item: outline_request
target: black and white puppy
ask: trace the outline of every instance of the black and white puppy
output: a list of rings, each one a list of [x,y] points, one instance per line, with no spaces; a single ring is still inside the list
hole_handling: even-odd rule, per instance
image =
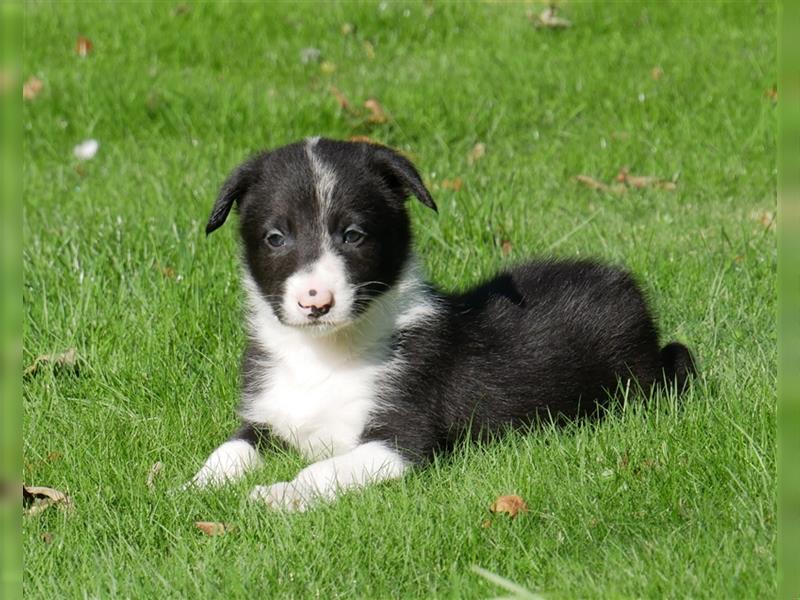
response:
[[[243,358],[239,431],[214,451],[190,483],[201,486],[234,480],[261,463],[261,450],[270,436],[294,447],[313,462],[291,481],[256,487],[250,497],[277,508],[302,511],[317,500],[332,500],[341,491],[400,476],[410,467],[421,465],[465,435],[478,436],[548,420],[592,414],[619,388],[632,384],[646,392],[665,381],[682,389],[695,368],[688,348],[674,342],[661,349],[657,330],[641,292],[628,272],[591,262],[545,261],[518,266],[468,292],[449,296],[426,283],[414,258],[406,199],[412,195],[436,211],[434,202],[411,161],[388,148],[367,143],[313,138],[255,156],[233,172],[220,190],[206,229],[208,234],[221,226],[236,202],[243,249],[243,278],[248,300],[249,343]]]

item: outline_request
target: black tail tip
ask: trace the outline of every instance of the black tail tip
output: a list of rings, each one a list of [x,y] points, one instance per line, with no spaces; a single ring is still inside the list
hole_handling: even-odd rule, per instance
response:
[[[676,386],[678,393],[682,393],[686,388],[690,379],[697,374],[696,364],[693,356],[688,347],[683,344],[676,342],[671,342],[665,346],[660,352],[663,365],[664,379],[668,387]]]

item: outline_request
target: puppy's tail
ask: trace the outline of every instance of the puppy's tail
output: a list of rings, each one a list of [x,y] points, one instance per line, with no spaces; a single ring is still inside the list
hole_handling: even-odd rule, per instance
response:
[[[664,347],[660,353],[663,366],[663,375],[666,386],[670,389],[675,386],[678,394],[682,393],[686,388],[690,379],[697,374],[696,364],[692,354],[688,347],[678,342],[671,342]]]

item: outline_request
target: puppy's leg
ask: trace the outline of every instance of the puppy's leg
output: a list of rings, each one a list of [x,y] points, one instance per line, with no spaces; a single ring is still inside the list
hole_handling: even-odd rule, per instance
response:
[[[263,461],[257,447],[262,443],[265,433],[251,424],[243,424],[233,435],[230,439],[215,449],[198,472],[184,487],[203,487],[220,485],[238,480],[247,472],[261,465]]]
[[[408,461],[381,441],[373,441],[359,445],[350,452],[315,463],[302,470],[292,482],[279,482],[272,485],[255,487],[249,496],[252,500],[265,502],[270,507],[288,511],[304,511],[317,501],[333,501],[340,492],[365,486],[371,483],[400,477],[410,465]]]

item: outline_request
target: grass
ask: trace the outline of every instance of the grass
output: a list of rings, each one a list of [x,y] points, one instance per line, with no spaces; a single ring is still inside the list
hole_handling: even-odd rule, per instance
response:
[[[776,235],[767,222],[776,207],[774,102],[764,94],[775,82],[775,7],[770,3],[568,3],[561,13],[574,23],[565,31],[535,29],[525,14],[538,4],[220,4],[30,3],[26,7],[24,68],[45,82],[40,96],[24,105],[24,362],[75,346],[82,360],[79,374],[45,368],[24,381],[24,481],[68,491],[77,507],[69,514],[54,509],[23,522],[25,595],[32,597],[404,597],[480,598],[506,592],[473,569],[479,567],[546,597],[769,597],[775,594]],[[205,239],[202,229],[218,186],[230,169],[250,152],[314,134],[341,138],[365,134],[413,155],[441,208],[438,217],[412,204],[418,251],[431,278],[449,290],[468,286],[503,266],[533,255],[598,256],[635,270],[651,298],[665,336],[692,345],[703,374],[682,401],[662,396],[647,406],[631,401],[602,422],[508,437],[493,446],[468,446],[401,481],[380,485],[304,515],[273,514],[244,501],[249,486],[290,478],[303,464],[296,455],[272,455],[264,469],[232,488],[208,494],[171,494],[234,427],[238,358],[243,342],[234,226]],[[677,191],[646,188],[618,195],[589,190],[574,181],[579,173],[610,181],[626,164],[633,173],[677,179]],[[378,98],[391,120],[372,125],[338,106],[329,86],[343,91],[357,112],[366,98]],[[523,495],[531,510],[512,521],[486,511],[497,494]],[[101,141],[97,158],[79,165],[72,146],[91,136]],[[234,524],[228,535],[207,538],[192,526],[199,519]],[[84,59],[73,52],[78,34],[90,37],[94,50]],[[321,50],[321,63],[301,63],[301,50],[312,46]],[[154,462],[165,464],[151,492],[145,482]],[[487,155],[470,166],[466,156],[479,141]]]

